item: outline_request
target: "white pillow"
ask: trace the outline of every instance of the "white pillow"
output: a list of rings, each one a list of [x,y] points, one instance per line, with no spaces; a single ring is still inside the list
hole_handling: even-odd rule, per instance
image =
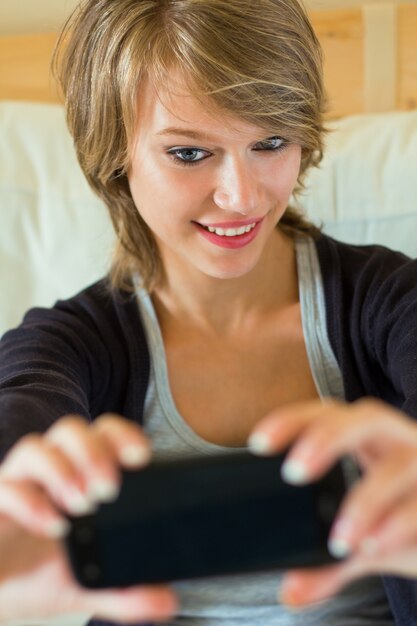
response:
[[[299,201],[311,220],[324,223],[326,232],[343,241],[354,243],[380,243],[417,258],[417,111],[352,116],[328,124],[330,131],[326,139],[326,153],[320,168],[311,171],[306,182],[308,188]]]
[[[107,210],[89,188],[78,165],[71,139],[64,120],[63,110],[60,106],[15,102],[0,102],[0,290],[1,296],[0,333],[19,322],[21,317],[28,308],[35,305],[50,305],[58,298],[71,296],[84,286],[103,276],[107,269],[114,236]]]

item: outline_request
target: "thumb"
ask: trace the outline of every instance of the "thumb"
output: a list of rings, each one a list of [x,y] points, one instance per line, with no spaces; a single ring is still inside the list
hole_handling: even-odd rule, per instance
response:
[[[323,601],[330,598],[338,593],[343,587],[362,574],[364,574],[360,559],[353,558],[345,562],[318,568],[312,568],[300,570],[294,570],[284,576],[281,588],[279,593],[280,601],[284,604],[294,607],[306,605]]]

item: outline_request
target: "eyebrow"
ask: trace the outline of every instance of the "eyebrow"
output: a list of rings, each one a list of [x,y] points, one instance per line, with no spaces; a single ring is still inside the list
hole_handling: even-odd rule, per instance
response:
[[[204,140],[215,141],[215,139],[206,134],[196,131],[179,127],[168,127],[156,133],[156,135],[179,135],[188,137],[197,140]]]

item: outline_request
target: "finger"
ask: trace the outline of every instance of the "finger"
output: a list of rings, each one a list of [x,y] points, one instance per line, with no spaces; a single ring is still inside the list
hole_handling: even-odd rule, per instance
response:
[[[282,604],[294,607],[308,605],[326,600],[338,593],[344,587],[355,579],[368,573],[365,561],[361,558],[353,558],[342,563],[323,567],[298,570],[294,570],[284,576],[281,586],[278,592],[279,599]]]
[[[176,596],[172,590],[164,586],[155,586],[149,587],[141,586],[119,591],[87,592],[83,593],[83,610],[99,618],[131,623],[150,620],[155,621],[160,621],[172,618],[178,610],[178,602]]]
[[[378,446],[380,454],[384,454],[396,444],[402,449],[406,447],[417,449],[417,430],[414,424],[400,413],[378,401],[365,400],[350,405],[332,402],[326,402],[321,409],[311,404],[305,415],[296,419],[297,423],[297,440],[292,447],[283,466],[283,476],[289,482],[300,484],[316,479],[331,467],[338,458],[350,453],[368,452]],[[291,427],[293,439],[295,427]]]
[[[399,561],[398,554],[402,553],[403,567],[403,574],[413,576],[417,576],[417,563],[416,559],[417,545],[417,498],[415,495],[405,500],[375,528],[362,538],[359,549],[362,553],[373,558],[384,558],[385,568],[389,562],[387,559],[390,555],[392,560]]]
[[[251,434],[247,442],[250,449],[254,454],[265,455],[272,454],[280,452],[287,448],[313,420],[322,415],[329,404],[332,408],[339,407],[339,402],[315,400],[313,401],[294,403],[278,410],[272,412],[258,422]]]
[[[417,573],[417,534],[414,522],[417,517],[417,498],[407,501],[407,505],[400,508],[381,526],[378,533],[373,533],[367,540],[369,544],[362,543],[360,552],[354,554],[348,559],[342,563],[325,567],[302,570],[294,570],[285,576],[279,595],[281,601],[285,604],[292,606],[302,606],[323,601],[338,593],[342,588],[356,579],[371,574],[382,574],[416,577]]]
[[[46,433],[47,440],[67,456],[83,477],[84,492],[88,499],[94,501],[110,501],[116,499],[120,486],[120,473],[117,460],[115,456],[113,447],[109,446],[107,440],[82,419],[76,416],[69,416],[60,420]]]
[[[94,422],[94,429],[99,432],[107,443],[108,447],[112,449],[115,456],[124,467],[129,468],[139,468],[144,466],[151,460],[151,444],[138,425],[131,421],[114,414],[104,414]]]
[[[280,451],[292,444],[281,470],[284,480],[293,484],[302,484],[315,480],[332,466],[340,456],[350,449],[346,440],[343,436],[346,430],[352,430],[351,408],[339,402],[329,400],[325,402],[317,401],[296,404],[279,411],[267,417],[265,421],[249,440],[249,447],[259,453],[268,453]],[[327,443],[322,443],[325,438]]]
[[[366,420],[372,429],[379,428],[381,437],[372,442],[390,448],[394,442],[409,446],[410,442],[417,448],[417,426],[400,412],[375,399],[365,398],[349,404],[328,399],[294,403],[271,413],[257,423],[248,441],[248,446],[257,454],[270,454],[282,450],[294,441],[308,426],[313,425],[318,418],[327,418],[326,428],[330,425],[332,416],[355,419],[357,421]]]
[[[15,522],[20,526],[35,535],[51,538],[62,538],[69,530],[69,523],[58,512],[53,506],[45,493],[37,488],[32,484],[22,483],[3,479],[0,483],[0,513],[2,517]]]
[[[355,485],[347,495],[343,503],[330,535],[330,546],[334,545],[338,546],[336,556],[344,556],[357,548],[364,540],[368,545],[368,551],[373,546],[371,539],[366,535],[373,535],[378,527],[389,514],[401,507],[402,502],[408,495],[417,493],[417,463],[415,450],[403,450],[380,462],[369,471],[364,478]],[[411,517],[405,520],[415,534],[417,531],[417,525],[413,523],[415,518]],[[395,519],[392,514],[389,519]]]
[[[84,493],[84,487],[83,478],[75,466],[60,450],[53,447],[49,444],[45,437],[35,434],[31,434],[24,437],[9,453],[2,464],[0,473],[1,477],[10,480],[29,481],[43,488],[58,506],[71,513],[80,514],[90,512],[93,506]]]
[[[292,448],[287,461],[306,469],[309,481],[321,475],[340,457],[349,453],[365,453],[369,457],[372,449],[374,455],[374,459],[391,452],[396,444],[399,449],[412,448],[416,453],[417,447],[417,429],[410,419],[406,419],[402,414],[378,401],[370,400],[364,400],[348,405],[343,405],[331,403],[326,404],[322,417],[313,421]]]

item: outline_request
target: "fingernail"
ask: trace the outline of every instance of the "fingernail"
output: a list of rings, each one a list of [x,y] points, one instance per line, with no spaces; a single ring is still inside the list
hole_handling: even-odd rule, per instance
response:
[[[337,538],[331,538],[328,542],[328,548],[330,553],[336,558],[343,558],[350,554],[351,550],[351,546],[345,539]]]
[[[308,482],[309,478],[309,474],[306,466],[302,462],[291,460],[289,460],[284,462],[281,469],[281,474],[283,479],[287,482],[291,484],[299,485]]]
[[[343,558],[349,555],[352,550],[352,543],[354,531],[354,524],[351,518],[344,515],[335,520],[333,524],[328,542],[328,548],[330,553],[336,558]]]
[[[114,501],[117,497],[119,493],[119,488],[118,484],[108,480],[100,479],[96,479],[89,484],[88,489],[88,495],[94,500],[101,502],[109,502]]]
[[[48,522],[45,528],[46,533],[49,537],[58,539],[63,537],[67,535],[70,529],[70,524],[67,520],[61,519],[56,519]]]
[[[82,515],[92,513],[96,510],[96,505],[86,496],[80,492],[74,490],[69,493],[67,497],[68,502],[68,506],[71,512],[76,515]]]
[[[263,433],[255,433],[250,436],[247,442],[249,449],[254,453],[260,455],[268,455],[272,450],[271,443],[269,437]]]
[[[138,445],[131,444],[123,447],[120,453],[120,459],[123,465],[127,467],[140,467],[146,465],[149,461],[151,457],[151,451],[147,447]]]

